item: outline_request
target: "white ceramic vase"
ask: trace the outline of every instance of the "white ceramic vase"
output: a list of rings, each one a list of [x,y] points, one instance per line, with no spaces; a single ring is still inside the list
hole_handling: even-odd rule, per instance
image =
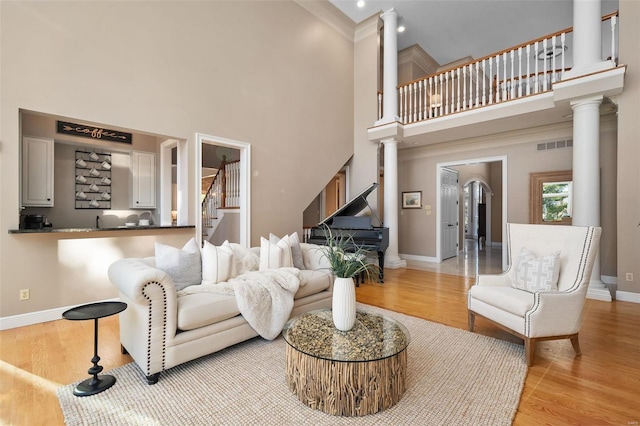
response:
[[[355,287],[353,278],[335,278],[333,289],[332,304],[332,316],[335,327],[342,331],[348,331],[354,326],[356,317],[356,306]]]

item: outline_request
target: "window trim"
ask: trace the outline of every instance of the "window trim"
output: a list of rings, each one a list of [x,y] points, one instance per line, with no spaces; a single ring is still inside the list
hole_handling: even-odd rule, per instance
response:
[[[572,181],[572,170],[565,170],[561,171],[530,173],[530,196],[529,201],[530,213],[529,222],[532,224],[570,225],[572,224],[572,217],[564,218],[562,221],[546,222],[542,220],[542,210],[543,184],[546,183],[561,182]]]

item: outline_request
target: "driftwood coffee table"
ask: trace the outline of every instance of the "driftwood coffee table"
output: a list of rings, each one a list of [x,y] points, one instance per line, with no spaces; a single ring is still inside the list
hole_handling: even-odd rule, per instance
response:
[[[376,413],[392,406],[400,400],[406,389],[407,348],[410,338],[407,328],[396,321],[378,314],[357,311],[355,327],[347,332],[340,331],[333,326],[331,309],[306,313],[289,321],[282,332],[286,343],[286,378],[289,388],[302,402],[310,407],[332,415],[349,416],[359,416]]]

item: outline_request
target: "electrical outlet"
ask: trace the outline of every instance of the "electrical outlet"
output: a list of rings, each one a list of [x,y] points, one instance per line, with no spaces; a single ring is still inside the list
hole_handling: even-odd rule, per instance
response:
[[[20,291],[19,300],[23,301],[24,300],[28,300],[30,297],[30,290],[28,289],[21,289]]]
[[[633,273],[626,273],[626,281],[631,282],[635,281],[634,280],[634,276]]]

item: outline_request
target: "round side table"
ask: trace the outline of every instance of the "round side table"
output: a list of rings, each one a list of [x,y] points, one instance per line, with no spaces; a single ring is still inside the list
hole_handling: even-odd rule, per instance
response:
[[[65,311],[62,315],[63,318],[69,320],[94,320],[94,355],[91,361],[94,365],[88,369],[88,373],[93,377],[82,382],[77,385],[73,392],[77,396],[87,396],[99,393],[109,388],[116,382],[116,378],[110,375],[98,375],[104,368],[98,365],[100,358],[98,355],[98,319],[116,314],[123,311],[127,308],[127,304],[120,302],[100,302],[91,304],[83,305]]]

